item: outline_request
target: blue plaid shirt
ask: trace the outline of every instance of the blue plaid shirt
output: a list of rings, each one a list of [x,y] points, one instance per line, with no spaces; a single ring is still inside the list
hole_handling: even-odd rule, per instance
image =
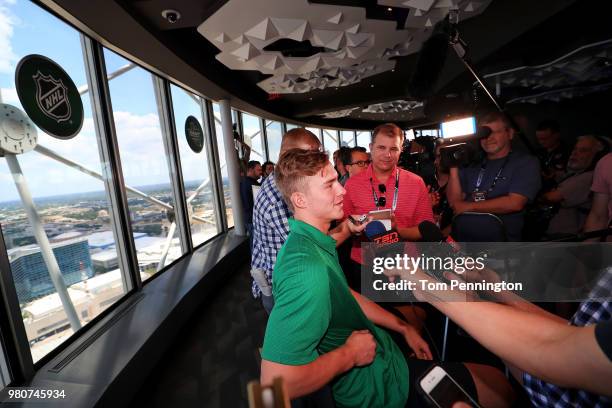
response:
[[[598,395],[581,390],[565,388],[554,385],[532,376],[527,373],[523,373],[523,383],[533,405],[537,407],[612,407],[612,398]],[[603,273],[596,285],[589,294],[587,301],[582,302],[579,308],[570,321],[573,326],[586,326],[610,320],[612,315],[612,267],[608,267]]]
[[[288,218],[293,215],[289,209],[275,183],[273,174],[265,179],[255,200],[253,212],[253,240],[254,244],[252,253],[251,264],[251,268],[256,268],[264,270],[270,284],[272,284],[272,275],[278,252],[286,240],[289,233],[289,229]],[[252,293],[255,298],[260,297],[261,291],[254,280],[252,286]]]

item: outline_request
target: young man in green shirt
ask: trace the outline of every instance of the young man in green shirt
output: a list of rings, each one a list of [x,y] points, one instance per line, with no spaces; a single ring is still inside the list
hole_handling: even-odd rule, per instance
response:
[[[268,322],[262,354],[261,384],[271,383],[275,377],[283,377],[290,398],[301,397],[331,383],[335,402],[337,407],[401,407],[420,403],[415,384],[419,375],[431,366],[413,359],[407,360],[384,328],[399,332],[419,359],[431,360],[432,356],[427,344],[413,327],[350,289],[338,262],[335,241],[327,235],[331,221],[343,218],[343,199],[345,191],[337,180],[337,176],[325,153],[292,149],[282,155],[275,170],[276,183],[284,198],[294,213],[294,218],[289,220],[290,233],[277,258],[274,273],[273,289],[275,304]],[[442,366],[469,391],[486,406],[507,406],[511,390],[500,372],[489,367],[481,366],[446,363]]]

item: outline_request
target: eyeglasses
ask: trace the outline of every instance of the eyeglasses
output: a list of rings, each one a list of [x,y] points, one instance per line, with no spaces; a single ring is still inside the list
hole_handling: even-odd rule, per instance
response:
[[[378,198],[377,203],[377,207],[385,207],[386,203],[386,197],[382,196]],[[378,189],[381,194],[385,194],[386,192],[386,186],[383,184],[379,184],[378,187]]]
[[[352,162],[354,163],[349,163],[349,165],[357,165],[359,167],[364,167],[369,165],[371,161],[369,160],[359,160],[361,161]]]

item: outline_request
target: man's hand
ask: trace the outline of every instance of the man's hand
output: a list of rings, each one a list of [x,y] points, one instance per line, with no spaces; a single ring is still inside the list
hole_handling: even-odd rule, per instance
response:
[[[352,235],[360,235],[370,221],[370,220],[369,216],[362,224],[358,225],[353,224],[348,218],[343,222],[345,222],[349,232]]]
[[[418,359],[428,360],[432,360],[432,356],[431,352],[427,343],[421,336],[413,326],[406,325],[402,333],[407,343],[414,352]]]
[[[435,191],[429,193],[430,198],[432,207],[433,207],[437,206],[440,202],[440,196],[439,192]]]
[[[370,364],[374,360],[376,352],[376,343],[371,333],[367,330],[360,330],[358,331],[353,331],[346,341],[345,344],[353,360],[355,366],[365,366]]]

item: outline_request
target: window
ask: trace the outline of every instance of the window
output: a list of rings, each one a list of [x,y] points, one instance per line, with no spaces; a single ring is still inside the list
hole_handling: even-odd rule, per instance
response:
[[[342,131],[340,132],[341,136],[341,144],[342,146],[353,147],[355,146],[355,132],[353,131]]]
[[[246,113],[242,113],[243,130],[244,134],[244,141],[251,146],[250,160],[256,160],[263,164],[265,161],[265,152],[263,146],[263,136],[261,131],[260,120],[258,117]]]
[[[121,161],[127,193],[134,243],[136,248],[139,268],[146,280],[183,255],[179,232],[176,226],[174,209],[175,205],[166,150],[161,129],[153,81],[153,75],[140,67],[136,67],[109,81],[109,86]],[[108,75],[130,62],[106,49],[104,54]],[[138,95],[137,101],[133,98]]]
[[[233,227],[234,224],[231,199],[229,187],[229,179],[225,151],[225,146],[222,129],[220,107],[218,103],[212,103],[215,125],[215,129],[221,173],[224,199],[226,210],[227,223],[228,227]]]
[[[279,157],[280,149],[282,138],[282,134],[281,123],[273,121],[266,120],[266,134],[269,154],[268,159],[269,160],[276,163]]]
[[[323,143],[325,151],[327,152],[331,161],[334,161],[332,156],[334,151],[336,151],[339,147],[338,136],[338,132],[335,130],[323,129]]]
[[[100,305],[109,297],[121,297],[130,289],[128,280],[114,255],[114,263],[101,263],[99,257],[110,259],[109,253],[115,246],[112,213],[104,183],[97,178],[82,171],[78,165],[100,175],[103,165],[100,158],[79,33],[31,2],[2,2],[0,6],[0,23],[3,40],[0,55],[0,100],[23,111],[15,90],[14,73],[18,61],[27,54],[42,54],[60,65],[83,92],[84,123],[78,134],[71,139],[61,140],[50,136],[39,129],[36,150],[0,157],[0,221],[7,246],[8,256],[33,360],[37,362],[110,305]],[[19,165],[23,176],[15,179],[32,194],[34,211],[42,223],[33,222],[24,209],[29,203],[22,200],[9,167],[9,162]],[[51,278],[52,273],[60,274],[66,285],[55,286]],[[5,373],[0,364],[0,374],[5,378]],[[61,163],[58,158],[66,160],[71,164]],[[83,317],[82,311],[88,311],[87,317]]]
[[[200,98],[176,86],[171,85],[172,100],[182,173],[190,224],[193,247],[198,246],[218,233],[214,207],[213,184],[209,173],[207,151],[204,145],[195,145],[196,152],[188,143],[186,132],[186,119],[191,116],[198,121],[204,133],[205,124],[203,119]],[[197,147],[201,147],[201,151],[197,152]],[[204,143],[206,139],[202,132]]]
[[[363,147],[369,150],[369,145],[371,142],[371,132],[369,131],[357,131],[356,134],[357,142],[357,146]]]

